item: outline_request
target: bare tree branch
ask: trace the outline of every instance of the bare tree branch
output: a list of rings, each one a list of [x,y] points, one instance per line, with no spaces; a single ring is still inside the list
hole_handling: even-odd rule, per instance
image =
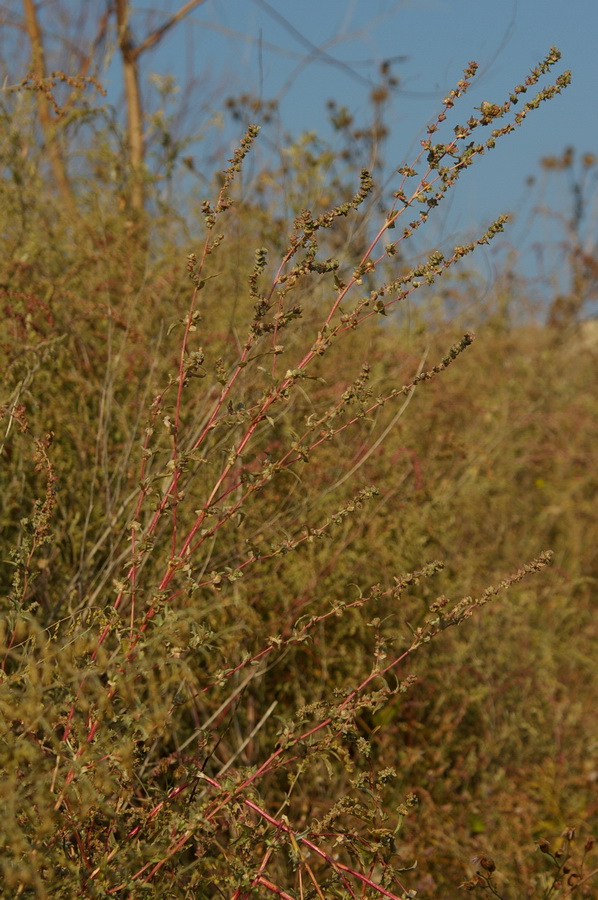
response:
[[[135,59],[142,53],[162,39],[166,32],[193,9],[206,0],[190,0],[185,4],[169,19],[145,38],[143,42],[136,47],[133,53]]]

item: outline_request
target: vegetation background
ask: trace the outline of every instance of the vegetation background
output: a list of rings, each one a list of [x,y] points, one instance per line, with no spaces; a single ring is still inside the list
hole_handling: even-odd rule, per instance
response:
[[[556,51],[516,72],[502,95],[481,103],[468,99],[477,71],[465,58],[411,157],[393,158],[387,122],[401,93],[395,66],[382,62],[361,118],[331,97],[328,138],[289,130],[272,98],[244,92],[222,104],[236,145],[222,149],[229,130],[192,145],[173,104],[175,84],[165,77],[146,79],[145,59],[202,4],[190,2],[132,28],[132,4],[37,4],[5,4],[5,34],[13,35],[2,96],[1,450],[1,728],[3,897],[452,897],[466,890],[507,898],[595,895],[598,725],[596,719],[596,336],[588,317],[596,301],[595,160],[585,147],[538,148],[539,181],[568,187],[567,203],[545,216],[558,239],[559,272],[520,264],[487,174],[483,194],[494,209],[483,229],[460,240],[433,225],[473,163],[489,173],[495,146],[528,129],[567,100],[568,77]],[[107,60],[119,59],[123,102],[120,112],[102,93]],[[475,258],[499,241],[500,247],[480,271]]]

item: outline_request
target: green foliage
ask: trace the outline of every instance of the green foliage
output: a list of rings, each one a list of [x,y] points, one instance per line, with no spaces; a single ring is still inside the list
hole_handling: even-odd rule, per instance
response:
[[[591,797],[596,742],[593,596],[598,575],[592,498],[596,491],[594,360],[561,335],[532,322],[514,327],[490,307],[502,305],[499,287],[479,316],[482,338],[437,315],[438,278],[460,292],[453,268],[506,225],[500,216],[476,242],[408,258],[403,244],[422,228],[464,169],[569,82],[565,73],[512,114],[513,107],[559,59],[555,50],[502,104],[488,104],[433,144],[476,72],[473,63],[450,95],[413,165],[404,167],[389,207],[383,207],[370,172],[362,171],[357,189],[327,176],[332,159],[301,140],[285,158],[286,176],[301,174],[307,152],[314,177],[291,193],[289,223],[271,169],[243,188],[238,179],[259,129],[251,125],[207,201],[194,210],[205,236],[190,253],[175,212],[144,222],[82,188],[78,223],[60,214],[36,164],[24,173],[19,110],[5,111],[3,233],[16,235],[3,264],[1,524],[4,543],[0,629],[0,766],[7,801],[1,823],[3,897],[436,897],[461,887],[503,897],[592,896],[592,840],[576,851],[571,821],[586,831],[596,826]],[[429,331],[409,327],[400,312],[418,291]],[[310,210],[295,202],[311,185],[332,196]],[[111,170],[109,134],[96,144],[99,172]]]

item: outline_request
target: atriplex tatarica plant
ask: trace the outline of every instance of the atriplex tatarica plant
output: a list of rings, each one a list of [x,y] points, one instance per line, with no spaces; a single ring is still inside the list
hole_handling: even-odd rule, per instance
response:
[[[476,596],[431,599],[420,619],[406,611],[444,562],[424,559],[413,573],[381,572],[379,584],[358,584],[352,569],[347,523],[376,497],[381,486],[362,485],[350,441],[379,441],[374,425],[383,406],[407,403],[418,386],[440,377],[474,341],[473,333],[462,334],[437,362],[417,366],[404,384],[385,385],[365,359],[354,371],[361,331],[386,341],[389,312],[505,228],[502,215],[475,241],[408,266],[405,248],[467,168],[570,82],[568,71],[526,100],[561,56],[555,48],[502,103],[485,103],[462,124],[449,128],[451,110],[467,91],[478,67],[470,62],[410,165],[400,166],[393,204],[376,226],[373,222],[372,177],[364,170],[356,194],[322,213],[305,210],[295,217],[282,256],[272,263],[267,247],[258,248],[243,291],[254,311],[228,344],[213,338],[232,299],[219,280],[231,249],[228,237],[239,173],[260,129],[250,126],[222,176],[217,198],[203,205],[206,239],[186,260],[191,289],[187,311],[170,329],[170,341],[180,336],[178,365],[151,403],[133,499],[128,499],[93,546],[95,579],[67,616],[65,602],[78,586],[69,584],[53,609],[36,592],[36,557],[60,538],[53,530],[56,483],[51,436],[31,436],[48,490],[22,524],[22,537],[12,553],[14,576],[2,619],[3,814],[3,896],[74,897],[347,897],[412,898],[409,868],[400,860],[401,824],[416,801],[410,790],[388,802],[399,773],[377,765],[375,714],[409,690],[414,681],[406,663],[415,652],[550,561],[548,550]],[[351,244],[364,243],[357,259],[326,256],[330,236],[345,217],[355,224],[367,210]],[[26,408],[16,403],[8,411],[15,430],[30,433]],[[343,575],[342,587],[318,592],[331,566]]]

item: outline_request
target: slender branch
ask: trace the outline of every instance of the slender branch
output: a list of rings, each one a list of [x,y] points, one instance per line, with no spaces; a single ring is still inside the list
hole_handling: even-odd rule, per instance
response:
[[[190,0],[160,26],[149,35],[133,50],[132,55],[135,60],[145,51],[160,41],[165,34],[169,30],[186,15],[206,0]]]

